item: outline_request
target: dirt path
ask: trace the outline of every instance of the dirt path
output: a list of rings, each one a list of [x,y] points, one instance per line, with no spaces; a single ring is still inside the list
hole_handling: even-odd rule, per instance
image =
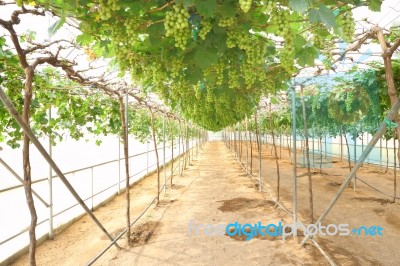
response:
[[[291,222],[291,218],[256,191],[254,181],[245,175],[225,145],[220,142],[208,142],[199,156],[181,177],[175,177],[175,184],[172,189],[168,189],[159,206],[153,207],[142,217],[133,229],[135,247],[127,248],[124,239],[118,242],[125,248],[119,251],[113,246],[95,265],[293,265],[327,264],[311,245],[301,249],[294,238],[284,241],[277,237],[258,237],[246,242],[242,237],[232,237],[225,235],[206,236],[202,227],[196,235],[196,227],[202,224],[218,225],[232,223],[236,221],[242,224],[249,223],[253,224],[260,221],[264,224],[283,222]],[[100,251],[108,242],[88,218],[84,217],[59,235],[55,241],[47,241],[38,248],[38,265],[84,265]],[[95,212],[107,229],[112,228],[116,232],[124,226],[124,195],[118,197],[106,206]],[[154,197],[155,177],[148,177],[132,189],[132,204],[135,213],[140,213],[150,198]],[[26,265],[26,257],[21,259],[17,265]]]
[[[364,231],[359,235],[352,234],[348,236],[332,236],[316,237],[319,243],[338,265],[399,265],[400,259],[399,247],[400,243],[400,203],[392,203],[392,198],[379,193],[358,180],[356,192],[352,186],[347,187],[341,197],[322,224],[349,224],[350,230],[364,226],[381,226],[383,230],[383,236],[365,235]],[[313,192],[314,196],[314,219],[318,218],[337,191],[349,172],[347,160],[340,162],[340,158],[333,158],[328,168],[323,168],[323,175],[319,174],[319,168],[312,169]],[[382,172],[380,168],[376,166],[364,164],[357,175],[368,183],[390,195],[393,191],[393,171],[391,170],[387,173]],[[288,209],[292,211],[293,179],[293,169],[287,149],[282,149],[282,158],[279,162],[281,178],[280,185],[281,200]],[[298,209],[302,222],[309,224],[308,180],[307,169],[299,166],[297,175]],[[275,160],[272,154],[272,145],[262,145],[262,171],[263,183],[268,185],[270,191],[276,192],[277,176]],[[253,150],[253,173],[258,174],[258,152],[254,143]],[[241,160],[246,163],[246,147],[245,142],[242,146],[243,155]]]

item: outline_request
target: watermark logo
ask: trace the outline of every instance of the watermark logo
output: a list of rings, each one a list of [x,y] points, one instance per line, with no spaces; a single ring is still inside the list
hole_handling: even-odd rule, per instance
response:
[[[264,225],[260,221],[253,224],[248,223],[242,224],[236,221],[234,223],[224,224],[207,224],[197,223],[193,220],[191,220],[188,225],[188,232],[189,236],[195,235],[197,236],[201,235],[210,236],[220,236],[227,235],[232,237],[235,236],[245,236],[247,241],[259,236],[263,237],[268,236],[275,237],[279,237],[283,240],[286,240],[287,238],[298,234],[300,229],[306,235],[313,236],[317,235],[326,236],[347,236],[351,235],[358,236],[369,236],[373,237],[378,236],[383,236],[383,228],[380,226],[366,226],[364,225],[350,229],[350,224],[329,224],[324,226],[321,223],[305,225],[300,222],[283,224],[282,222],[276,223],[271,223]]]

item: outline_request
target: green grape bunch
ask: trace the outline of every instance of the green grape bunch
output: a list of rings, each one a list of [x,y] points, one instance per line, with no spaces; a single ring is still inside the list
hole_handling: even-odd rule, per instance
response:
[[[277,2],[272,0],[268,0],[266,4],[265,5],[265,11],[269,12],[270,11],[274,10],[277,6]]]
[[[233,31],[227,31],[227,39],[226,44],[228,48],[232,48],[236,47],[236,43],[237,37],[235,32]]]
[[[240,79],[238,69],[237,71],[236,67],[232,67],[229,69],[228,76],[228,85],[230,89],[239,89],[240,87]]]
[[[252,2],[252,0],[239,0],[239,4],[241,9],[244,13],[248,13],[251,8]]]
[[[292,35],[292,31],[290,23],[292,22],[290,20],[291,16],[290,11],[285,9],[279,9],[275,8],[274,10],[273,8],[272,15],[270,21],[271,24],[274,24],[278,26],[277,35],[286,38]]]
[[[352,107],[354,100],[354,93],[353,91],[349,91],[348,93],[347,91],[345,102],[346,108],[346,112],[350,113],[351,112],[353,111],[353,105]]]
[[[205,40],[207,34],[211,31],[212,27],[212,26],[211,22],[204,20],[202,20],[201,23],[201,27],[199,33],[199,37],[203,40]]]
[[[218,24],[218,26],[223,27],[229,27],[233,25],[235,21],[233,18],[221,18]]]
[[[352,13],[349,11],[338,15],[337,18],[337,24],[342,28],[343,36],[344,40],[351,42],[354,38],[355,26],[355,22]]]
[[[166,36],[173,36],[175,40],[175,46],[185,50],[187,42],[191,35],[191,30],[188,21],[190,17],[189,13],[183,6],[179,5],[175,5],[171,11],[166,12],[166,17],[164,25],[166,32]]]
[[[100,9],[99,10],[100,19],[105,20],[111,19],[113,12],[120,10],[121,6],[120,8],[119,1],[117,0],[99,0]]]

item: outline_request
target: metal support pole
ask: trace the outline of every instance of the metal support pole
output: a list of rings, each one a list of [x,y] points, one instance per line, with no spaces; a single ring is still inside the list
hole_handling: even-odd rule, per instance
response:
[[[49,175],[48,179],[49,199],[49,239],[53,240],[54,238],[54,231],[53,212],[53,188],[52,179],[53,173],[51,165],[49,163]],[[51,132],[48,139],[49,141],[48,145],[49,153],[50,158],[52,158],[52,145]],[[52,118],[51,107],[50,107],[48,112],[49,118],[49,123],[50,123]]]
[[[120,150],[121,146],[121,140],[119,136],[118,138],[118,188],[117,186],[118,191],[118,195],[120,195],[121,191],[120,189],[121,177],[121,154]]]
[[[149,143],[150,143],[148,139],[147,141],[147,147],[146,158],[147,156],[146,161],[146,170],[147,168],[146,173],[147,175],[149,172]]]
[[[379,158],[379,162],[381,169],[382,170],[383,170],[382,159],[382,137],[379,141],[380,145],[379,143],[379,154],[380,152]]]
[[[165,113],[163,113],[163,170],[164,182],[164,186],[163,191],[164,189],[164,196],[166,193],[166,161],[166,151],[165,141],[166,143],[165,134]]]
[[[261,126],[260,111],[258,110],[256,114],[257,117],[258,115],[258,125],[256,125],[256,127],[258,126],[258,146],[259,164],[259,192],[262,192],[262,170],[261,153]]]
[[[186,152],[185,150],[187,157],[186,156],[187,160],[188,158],[187,165],[190,165],[190,159],[191,161],[190,154],[190,146],[189,148],[190,143],[188,133],[188,125],[189,124],[185,123],[186,127],[185,136],[186,134],[186,142],[185,147],[186,145]],[[185,161],[185,167],[186,165],[186,159]]]
[[[296,101],[295,103],[296,97],[296,91],[294,86],[292,89],[292,126],[293,146],[292,144],[293,150],[293,223],[295,224],[297,221],[297,167],[296,140]],[[294,235],[297,236],[297,230],[294,230]]]
[[[357,162],[357,148],[356,150],[357,146],[357,133],[356,122],[354,125],[354,164],[358,163]],[[354,183],[353,188],[355,192],[356,190],[356,185],[357,177],[355,174],[354,179]]]
[[[387,124],[386,124],[385,120],[393,121],[395,119],[400,108],[400,98],[397,98],[397,100],[389,111],[384,120],[380,125],[380,127],[373,137],[360,157],[360,159],[357,163],[352,169],[348,176],[343,182],[341,186],[336,194],[332,199],[321,215],[315,223],[317,225],[322,222],[332,208],[343,192],[348,185],[351,180],[355,175],[356,173],[375,146],[378,141],[383,135],[385,133]],[[302,246],[309,240],[310,236],[306,235],[304,239],[302,240],[301,244]]]
[[[128,159],[129,169],[129,173],[132,173],[131,165],[129,161],[129,121],[128,114],[129,109],[128,100],[129,96],[128,94],[128,90],[126,90],[125,97],[125,115],[126,133],[126,144],[128,148]],[[127,189],[129,189],[128,187]]]
[[[249,142],[248,137],[248,119],[246,114],[245,122],[246,130],[246,135],[245,133],[246,139],[246,172],[248,175],[248,158],[249,160],[248,156],[249,158],[248,147]]]
[[[178,153],[179,157],[178,162],[178,171],[180,177],[181,175],[181,157],[182,159],[181,152],[181,126],[179,122],[179,128],[178,132],[179,130],[178,139]]]
[[[91,168],[91,210],[94,211],[94,205],[93,201],[94,203],[93,197],[94,199],[94,171],[92,166]]]
[[[49,155],[43,146],[36,137],[31,129],[23,120],[8,97],[0,86],[0,98],[9,112],[21,127],[24,132],[42,155],[46,161],[50,164],[54,171],[67,188],[82,207],[88,214],[107,237],[112,241],[114,241],[113,237],[111,236],[100,222],[83,201],[76,191],[74,189],[57,165]],[[119,246],[115,241],[114,245],[118,248],[120,248]]]

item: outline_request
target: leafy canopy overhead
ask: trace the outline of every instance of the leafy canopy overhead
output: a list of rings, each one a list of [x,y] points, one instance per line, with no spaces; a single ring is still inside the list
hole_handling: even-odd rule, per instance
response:
[[[80,22],[81,35],[77,37],[77,42],[83,46],[88,47],[98,56],[114,58],[122,71],[129,71],[133,79],[146,90],[156,92],[162,97],[165,103],[182,112],[187,118],[208,129],[218,130],[234,123],[253,113],[262,94],[270,94],[284,87],[288,79],[302,68],[314,65],[314,60],[321,54],[325,55],[327,67],[329,64],[329,52],[337,38],[351,41],[354,34],[354,22],[351,11],[355,6],[366,5],[376,12],[380,9],[381,0],[316,1],[310,0],[259,1],[245,0],[178,0],[174,1],[156,0],[149,1],[107,0],[90,1],[82,0],[37,0],[36,3],[51,10],[63,20],[67,16],[76,17]]]

